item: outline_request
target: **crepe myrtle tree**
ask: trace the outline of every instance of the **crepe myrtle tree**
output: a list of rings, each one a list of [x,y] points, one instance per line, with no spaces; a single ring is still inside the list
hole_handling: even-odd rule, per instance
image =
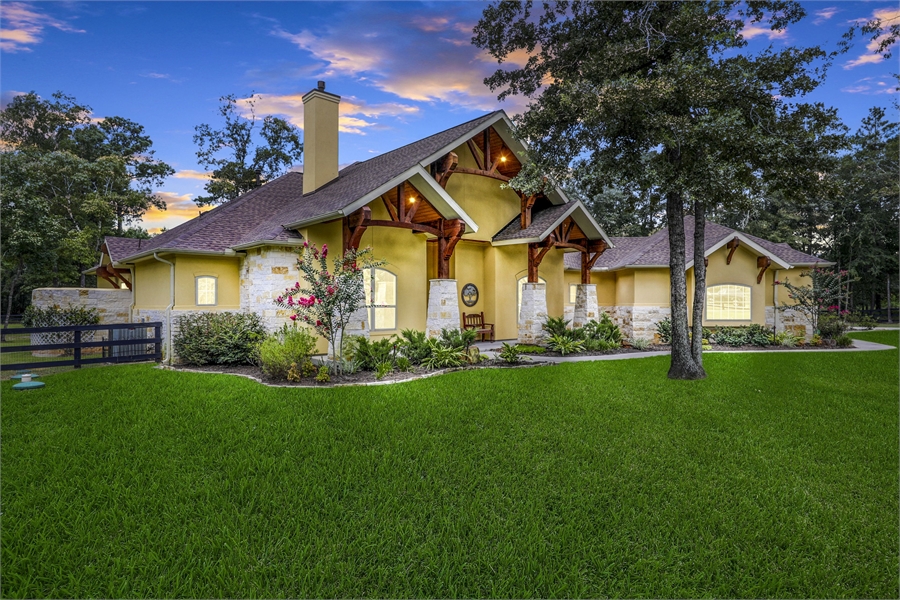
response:
[[[298,281],[275,300],[276,305],[291,311],[290,319],[306,324],[329,341],[338,359],[343,358],[344,338],[343,333],[352,316],[363,304],[365,295],[363,270],[384,265],[384,261],[375,260],[371,248],[346,250],[344,256],[334,259],[333,268],[329,269],[327,259],[329,254],[327,244],[323,244],[321,250],[305,241],[299,252],[297,265],[303,277],[305,285]],[[342,360],[337,360],[339,370]]]
[[[842,297],[846,294],[847,288],[850,283],[849,273],[845,270],[836,271],[817,267],[801,273],[799,277],[807,277],[811,279],[811,285],[795,285],[788,281],[775,281],[775,285],[781,285],[786,289],[791,303],[781,303],[779,310],[793,310],[803,315],[809,323],[816,334],[820,333],[819,324],[820,316],[827,313],[836,313],[840,317],[845,317],[848,311],[841,311],[839,304]]]

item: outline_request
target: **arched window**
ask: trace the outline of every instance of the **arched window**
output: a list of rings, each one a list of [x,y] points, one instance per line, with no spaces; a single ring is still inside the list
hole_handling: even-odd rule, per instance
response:
[[[195,300],[197,306],[215,306],[217,303],[217,278],[213,276],[197,276],[195,279]]]
[[[751,286],[732,284],[714,285],[707,288],[706,308],[707,320],[751,321]]]
[[[523,286],[527,281],[527,276],[524,276],[518,279],[517,286],[517,316],[521,310],[521,306]],[[546,284],[546,280],[542,277],[538,277],[538,283]]]
[[[396,321],[397,276],[386,270],[378,268],[369,268],[364,270],[365,303],[368,310],[368,323],[371,330],[393,330],[397,328]]]

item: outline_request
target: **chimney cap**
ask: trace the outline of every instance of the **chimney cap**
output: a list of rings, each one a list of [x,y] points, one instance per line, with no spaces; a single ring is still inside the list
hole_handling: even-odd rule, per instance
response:
[[[325,91],[325,81],[319,80],[317,83],[317,89],[321,91]]]

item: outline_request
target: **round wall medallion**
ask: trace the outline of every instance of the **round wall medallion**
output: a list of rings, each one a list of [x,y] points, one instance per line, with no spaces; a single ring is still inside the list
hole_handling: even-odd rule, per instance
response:
[[[462,300],[465,306],[470,307],[474,306],[478,302],[479,294],[477,287],[472,283],[468,283],[463,286],[461,293]]]

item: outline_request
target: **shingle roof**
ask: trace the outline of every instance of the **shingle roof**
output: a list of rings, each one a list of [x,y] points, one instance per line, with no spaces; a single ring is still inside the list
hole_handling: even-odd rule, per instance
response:
[[[525,229],[521,229],[521,221],[518,215],[499,231],[492,239],[493,242],[504,241],[518,239],[531,239],[540,237],[556,220],[572,207],[568,203],[559,205],[546,207],[539,211],[533,211],[531,224]]]
[[[290,172],[260,187],[142,243],[140,249],[116,258],[119,260],[162,249],[222,252],[230,248],[258,243],[296,242],[302,237],[286,226],[337,212],[398,176],[470,131],[478,131],[500,111],[495,111],[363,162],[354,163],[341,170],[337,178],[311,193],[303,195],[303,173]]]
[[[668,229],[665,228],[647,237],[611,237],[614,248],[606,250],[598,259],[593,270],[614,270],[632,267],[669,266],[669,248]],[[739,234],[760,246],[777,258],[791,265],[830,264],[820,258],[791,248],[788,244],[772,242],[708,221],[705,226],[705,253],[726,238]],[[685,219],[685,255],[688,262],[692,259],[693,252],[694,218],[688,215]],[[577,255],[568,255],[564,257],[566,269],[580,269],[580,261]]]
[[[107,236],[105,241],[111,262],[116,263],[122,258],[136,254],[139,250],[143,240],[132,238],[125,238],[121,237]]]

